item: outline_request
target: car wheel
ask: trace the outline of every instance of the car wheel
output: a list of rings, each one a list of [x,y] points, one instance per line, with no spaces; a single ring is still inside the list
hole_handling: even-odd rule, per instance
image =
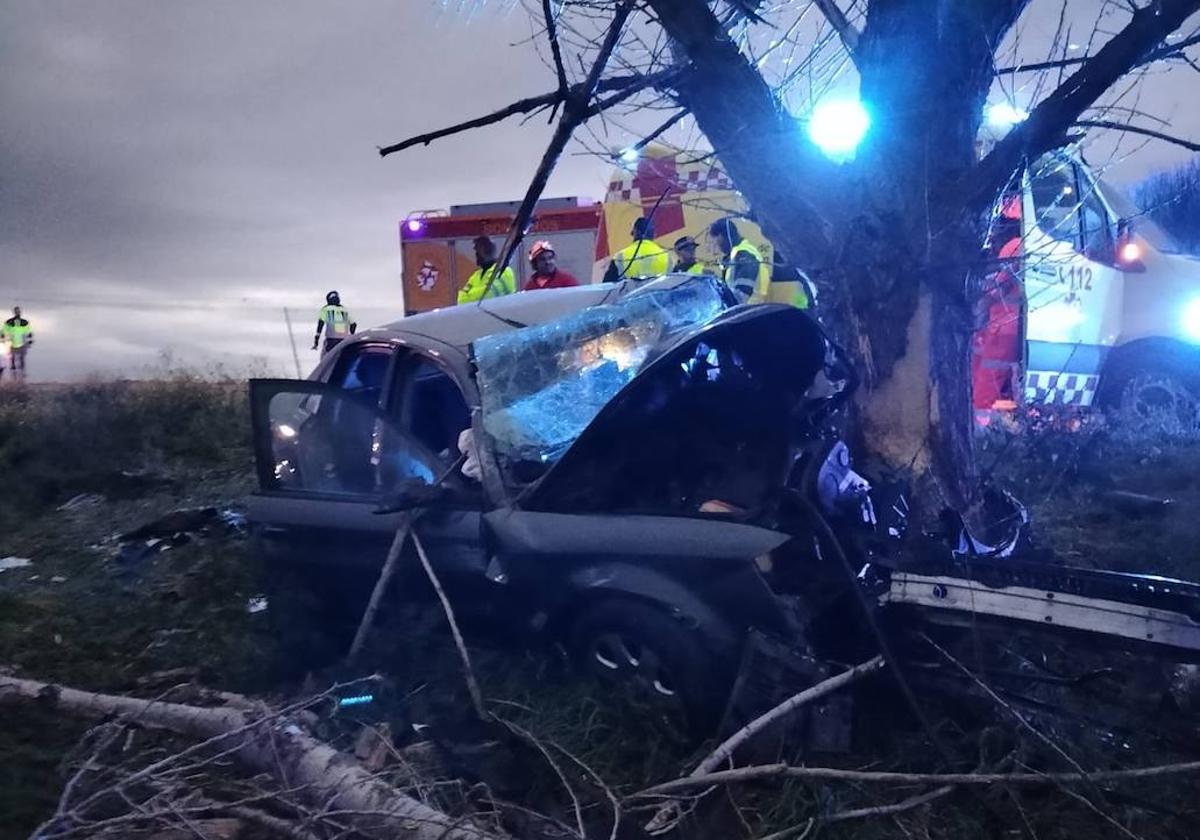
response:
[[[1170,367],[1138,369],[1130,372],[1121,383],[1115,407],[1116,418],[1122,427],[1141,432],[1160,432],[1172,435],[1188,435],[1200,431],[1200,401],[1187,375]]]
[[[671,616],[662,608],[636,600],[610,600],[589,608],[577,619],[570,634],[570,645],[573,658],[583,670],[629,691],[636,700],[698,732],[710,733],[718,722],[731,690],[735,667],[728,656],[713,651],[697,631]]]

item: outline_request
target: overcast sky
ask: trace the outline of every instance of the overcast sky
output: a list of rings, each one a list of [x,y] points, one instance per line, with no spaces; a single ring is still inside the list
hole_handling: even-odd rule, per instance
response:
[[[238,374],[253,366],[284,374],[293,369],[282,307],[291,307],[305,371],[316,358],[308,351],[317,309],[327,289],[338,288],[363,325],[391,320],[401,314],[397,222],[412,210],[520,197],[550,134],[544,120],[508,123],[380,160],[376,146],[487,111],[512,99],[552,88],[552,79],[531,49],[509,46],[529,35],[530,24],[519,4],[494,1],[469,14],[431,0],[356,0],[340,3],[305,0],[0,0],[0,307],[20,302],[39,339],[30,357],[31,379],[76,379],[90,372],[144,374],[165,354],[188,367],[220,363]],[[1193,78],[1171,71],[1140,104],[1176,121],[1176,130],[1200,137]],[[552,179],[547,194],[602,197],[610,167],[592,156],[569,155]],[[1110,174],[1128,182],[1187,154],[1156,143],[1123,160]],[[1028,23],[1029,38],[1057,23],[1055,15]]]

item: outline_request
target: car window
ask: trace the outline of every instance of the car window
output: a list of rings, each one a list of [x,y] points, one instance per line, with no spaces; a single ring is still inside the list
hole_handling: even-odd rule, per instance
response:
[[[439,368],[426,359],[421,359],[409,370],[409,383],[405,397],[407,404],[402,415],[407,421],[404,425],[418,441],[433,452],[447,452],[452,456],[457,455],[457,440],[460,433],[470,425],[470,411],[457,384]]]
[[[270,489],[314,492],[323,494],[380,496],[399,489],[407,482],[433,483],[439,470],[436,458],[408,436],[394,429],[376,407],[364,404],[353,391],[322,390],[316,393],[307,385],[271,394],[266,409],[267,429],[256,429],[256,433],[269,435],[270,474],[267,478]]]
[[[1044,160],[1031,177],[1031,189],[1037,225],[1046,234],[1059,241],[1068,243],[1079,248],[1079,200],[1073,164],[1055,159]]]
[[[1078,179],[1082,197],[1080,204],[1080,216],[1082,232],[1083,253],[1093,259],[1103,261],[1112,259],[1114,255],[1113,246],[1112,222],[1108,210],[1095,188],[1080,171]]]
[[[359,347],[348,348],[339,359],[329,383],[345,391],[355,394],[362,403],[378,405],[393,352],[388,346],[366,344]]]

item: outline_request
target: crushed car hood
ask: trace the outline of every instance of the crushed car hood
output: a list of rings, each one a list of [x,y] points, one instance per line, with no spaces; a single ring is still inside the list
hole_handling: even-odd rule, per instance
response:
[[[557,512],[642,513],[747,519],[783,484],[791,459],[794,427],[802,418],[805,396],[825,362],[826,345],[818,327],[808,316],[792,307],[769,305],[716,309],[702,293],[675,312],[675,323],[684,322],[682,329],[670,329],[669,318],[658,316],[649,327],[625,318],[617,329],[598,330],[568,350],[637,356],[636,370],[614,364],[564,366],[562,352],[538,356],[539,363],[565,371],[561,376],[542,376],[548,387],[525,396],[524,411],[489,417],[487,362],[479,366],[485,407],[483,426],[492,438],[508,484],[524,488],[518,503],[521,508]],[[657,341],[640,341],[639,328]],[[540,399],[557,390],[550,402]]]

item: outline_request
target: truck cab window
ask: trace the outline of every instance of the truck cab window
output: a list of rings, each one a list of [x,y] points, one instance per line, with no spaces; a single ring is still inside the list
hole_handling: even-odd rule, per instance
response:
[[[1080,214],[1082,233],[1083,254],[1092,260],[1099,262],[1110,262],[1115,258],[1113,229],[1113,224],[1109,213],[1094,184],[1090,183],[1081,171],[1078,179],[1081,193]]]
[[[1039,169],[1031,175],[1031,188],[1036,220],[1039,228],[1046,234],[1056,240],[1067,243],[1076,248],[1080,247],[1079,198],[1074,168],[1070,163],[1051,159],[1043,159]]]

